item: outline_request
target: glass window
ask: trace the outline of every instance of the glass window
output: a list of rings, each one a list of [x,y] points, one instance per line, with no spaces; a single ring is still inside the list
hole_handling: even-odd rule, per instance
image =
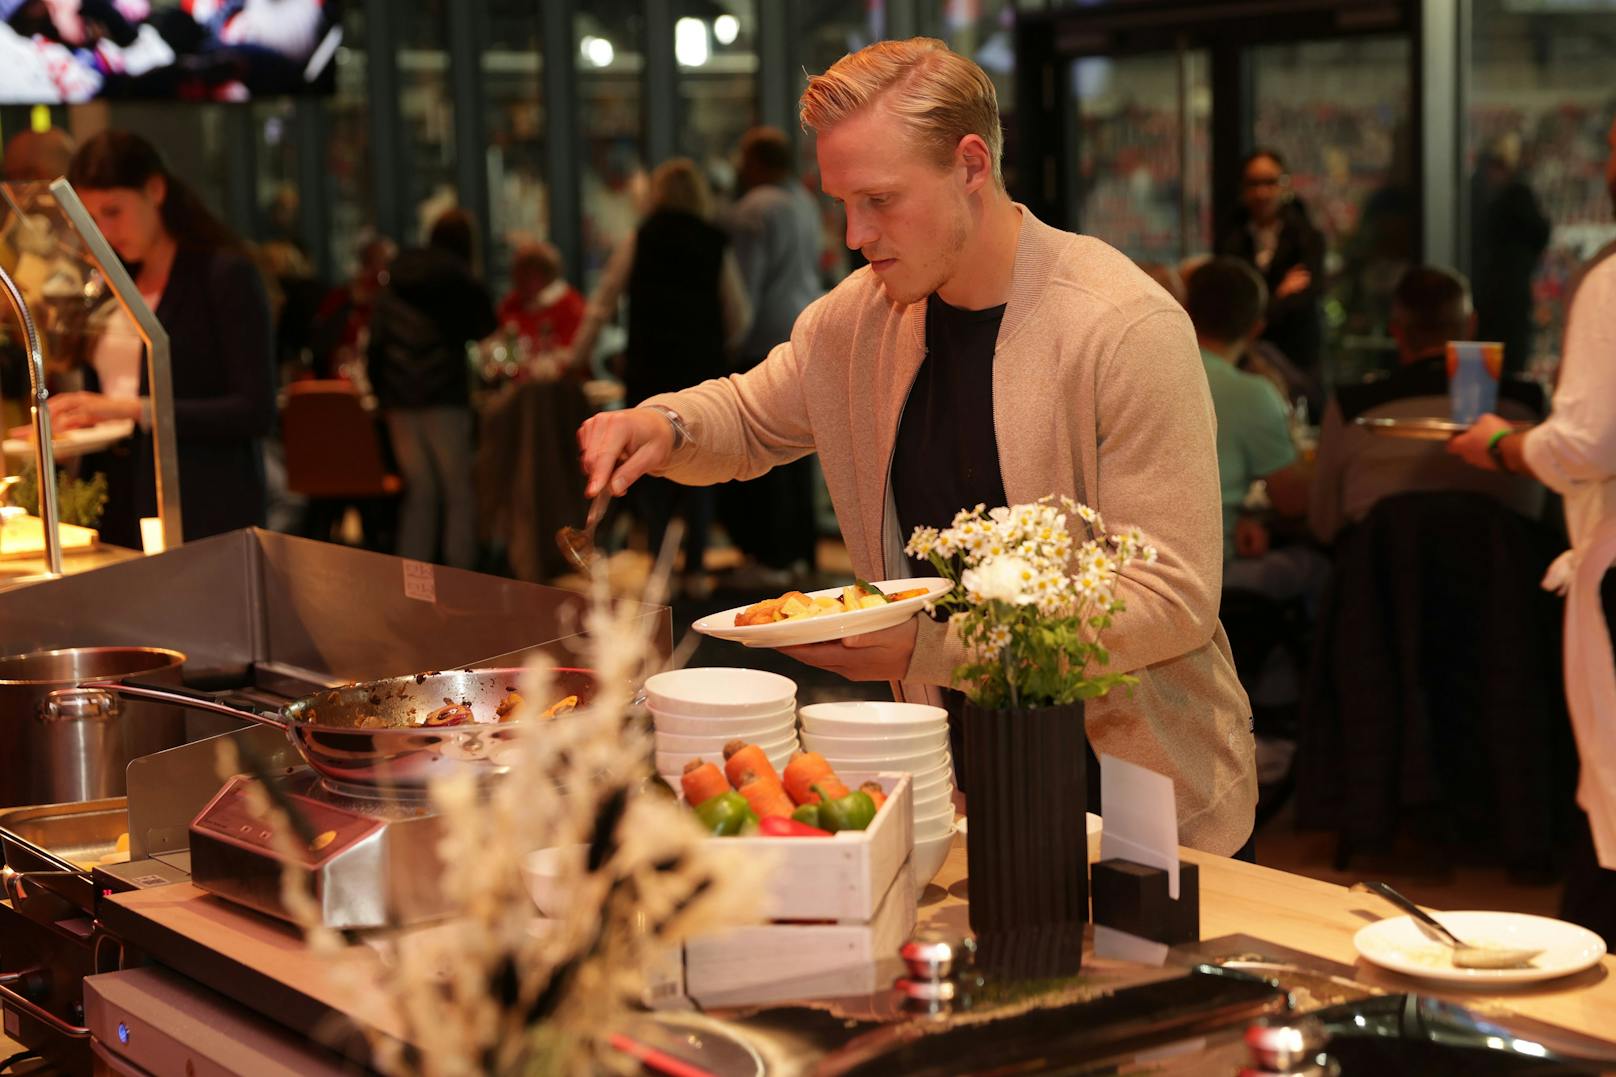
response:
[[[733,152],[744,132],[758,121],[757,96],[756,10],[754,0],[722,0],[714,5],[714,17],[681,16],[675,24],[675,51],[678,64],[681,105],[681,126],[678,142],[679,152],[695,160],[721,195],[734,189]]]
[[[493,246],[486,261],[490,283],[502,288],[507,282],[510,256],[514,244],[524,238],[547,238],[548,221],[545,157],[546,152],[542,60],[543,48],[538,7],[529,0],[491,0],[488,38],[481,62],[489,190],[490,224]]]
[[[644,28],[638,5],[624,6],[579,12],[574,21],[579,101],[579,127],[582,133],[582,181],[584,289],[592,288],[614,247],[636,228],[646,180],[643,157],[641,82]]]
[[[883,0],[806,0],[794,6],[797,19],[791,30],[793,72],[800,72],[795,89],[799,95],[806,86],[806,75],[821,73],[842,57],[883,37],[885,25]],[[863,260],[846,249],[845,217],[832,200],[821,197],[825,230],[825,285],[832,286]],[[799,137],[799,159],[808,190],[820,192],[813,131],[802,131]]]
[[[324,176],[332,265],[339,280],[351,277],[358,267],[358,249],[363,239],[376,230],[374,164],[371,149],[371,110],[368,103],[365,24],[362,4],[345,5],[343,19],[344,43],[336,55],[336,83],[334,95],[322,104],[325,116]],[[389,237],[396,242],[410,237]]]
[[[1411,45],[1407,36],[1364,37],[1263,46],[1252,49],[1253,145],[1278,151],[1285,158],[1295,199],[1323,235],[1325,282],[1314,282],[1322,299],[1324,378],[1331,385],[1386,365],[1396,349],[1385,331],[1392,290],[1417,246],[1417,196],[1413,189],[1409,131]]]
[[[1573,5],[1496,0],[1473,0],[1474,35],[1465,146],[1469,176],[1469,216],[1462,222],[1478,316],[1478,336],[1506,342],[1506,365],[1549,381],[1558,362],[1569,290],[1579,265],[1616,235],[1603,168],[1610,152],[1606,140],[1616,103],[1616,86],[1611,77],[1611,57],[1616,51],[1616,14],[1572,10]]]
[[[408,218],[416,233],[400,239],[403,244],[422,242],[435,217],[458,204],[454,159],[454,115],[453,92],[449,82],[448,30],[444,0],[426,0],[420,3],[397,6],[400,109],[404,160],[402,191],[405,206],[413,208],[413,216]]]
[[[253,102],[250,106],[255,142],[255,185],[258,213],[247,235],[261,243],[272,240],[292,243],[307,257],[313,253],[305,250],[301,231],[296,116],[291,100]]]
[[[1210,116],[1209,64],[1203,51],[1184,52],[1188,115],[1180,116],[1180,58],[1175,53],[1083,58],[1071,64],[1076,160],[1068,173],[1075,188],[1069,201],[1077,210],[1077,219],[1067,224],[1110,243],[1134,259],[1175,265],[1184,257],[1206,251],[1211,243],[1209,162]]]

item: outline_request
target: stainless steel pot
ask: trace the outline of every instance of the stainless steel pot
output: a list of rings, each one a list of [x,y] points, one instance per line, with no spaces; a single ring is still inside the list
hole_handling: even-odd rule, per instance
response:
[[[184,743],[184,715],[169,707],[132,700],[117,700],[97,692],[73,692],[50,707],[52,693],[76,689],[86,681],[117,680],[138,676],[143,681],[178,685],[185,655],[172,650],[144,647],[79,647],[0,657],[0,806],[65,803],[124,795],[125,769],[129,760]]]

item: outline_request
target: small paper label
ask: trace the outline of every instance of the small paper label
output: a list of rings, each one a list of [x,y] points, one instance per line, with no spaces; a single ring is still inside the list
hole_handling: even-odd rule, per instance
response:
[[[1176,901],[1179,896],[1179,869],[1177,825],[1173,783],[1166,776],[1109,755],[1100,756],[1103,829],[1100,856],[1102,860],[1120,858],[1168,872],[1169,897]]]
[[[404,594],[408,598],[436,604],[435,576],[435,568],[432,564],[406,559],[403,563],[403,574]]]

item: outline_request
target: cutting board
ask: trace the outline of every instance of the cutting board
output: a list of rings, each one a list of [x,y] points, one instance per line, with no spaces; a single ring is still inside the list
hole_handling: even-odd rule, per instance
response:
[[[42,521],[37,517],[29,515],[9,518],[0,529],[0,560],[37,557],[44,553],[44,530]],[[63,523],[58,526],[63,551],[90,549],[94,547],[99,533],[95,530],[74,525]]]

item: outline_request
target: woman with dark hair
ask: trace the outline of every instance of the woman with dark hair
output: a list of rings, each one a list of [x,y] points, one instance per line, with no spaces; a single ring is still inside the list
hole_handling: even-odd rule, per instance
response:
[[[138,135],[108,130],[90,139],[73,157],[67,177],[168,334],[184,533],[186,541],[264,523],[267,503],[260,439],[270,433],[275,419],[272,326],[263,282],[240,242],[164,164],[156,149]],[[134,436],[86,465],[109,474],[109,501],[100,526],[104,541],[139,548],[139,518],[156,514],[149,388],[143,354],[135,347],[130,355],[104,356],[100,350],[85,372],[88,391],[62,393],[49,399],[55,429],[66,430],[114,419],[130,419],[137,424]],[[115,378],[134,391],[118,394],[101,391]]]
[[[1236,257],[1254,266],[1264,278],[1270,297],[1263,339],[1274,345],[1317,386],[1322,338],[1322,321],[1319,297],[1323,282],[1324,240],[1291,188],[1287,166],[1277,151],[1259,148],[1248,155],[1241,165],[1240,203],[1218,240],[1216,254]]]

